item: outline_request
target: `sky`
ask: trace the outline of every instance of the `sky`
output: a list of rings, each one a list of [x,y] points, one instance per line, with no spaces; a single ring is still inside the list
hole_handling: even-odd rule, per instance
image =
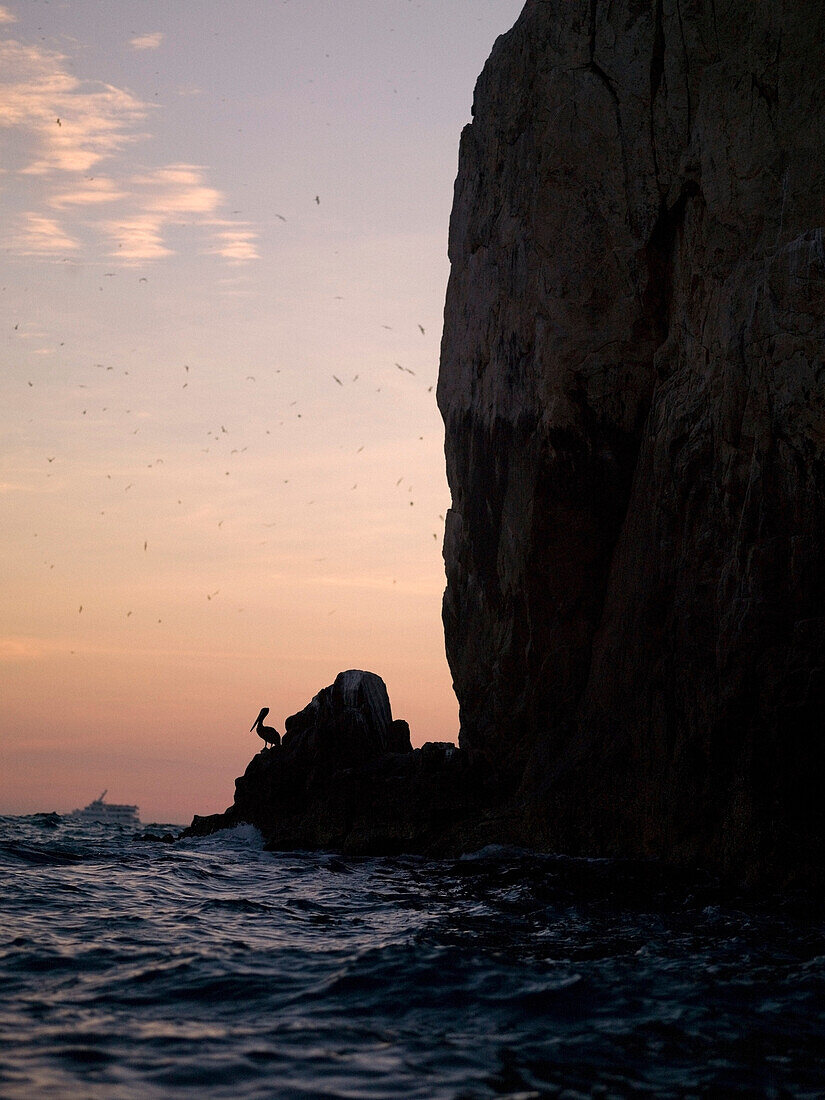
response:
[[[435,388],[448,264],[447,233],[461,127],[470,120],[473,86],[496,38],[514,24],[524,0],[7,0],[0,13],[0,813],[70,812],[108,789],[107,801],[139,804],[142,821],[184,822],[231,804],[235,779],[262,745],[249,728],[263,705],[277,729],[345,668],[366,668],[384,677],[395,717],[408,719],[414,742],[457,739],[458,720],[441,625],[443,522],[449,501]]]

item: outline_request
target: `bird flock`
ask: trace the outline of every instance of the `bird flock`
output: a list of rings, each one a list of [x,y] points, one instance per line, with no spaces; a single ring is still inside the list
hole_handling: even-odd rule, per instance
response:
[[[151,417],[142,412],[142,403],[136,391],[140,369],[133,361],[131,370],[124,366],[97,362],[92,365],[98,378],[76,383],[76,390],[87,392],[77,407],[77,423],[64,425],[64,454],[55,445],[61,440],[53,438],[51,452],[43,456],[47,477],[58,475],[68,478],[78,449],[78,438],[83,432],[84,417],[93,431],[105,434],[120,420],[121,455],[126,455],[126,466],[131,477],[127,480],[118,472],[107,471],[102,475],[107,482],[119,482],[122,497],[137,491],[142,482],[134,480],[139,467],[136,459],[145,449],[136,443],[124,447],[123,441],[129,436],[150,435]],[[260,446],[235,437],[249,429],[246,422],[239,428],[229,420],[202,427],[204,444],[199,450],[200,454],[219,461],[221,477],[232,479],[234,466],[254,451],[259,465],[262,454]],[[264,398],[254,397],[251,403],[258,411],[271,401],[273,416],[271,426],[264,429],[264,436],[271,437],[274,430],[303,419],[306,397],[280,402],[272,400],[272,383],[283,371],[273,365],[267,374],[268,387]],[[161,456],[155,455],[139,464],[143,469],[167,475],[179,492],[174,493],[175,507],[185,508],[186,493],[179,494],[191,475],[182,465],[179,455],[171,456],[168,461]],[[192,394],[200,387],[228,384],[211,375],[209,367],[197,368],[194,363],[184,362],[180,366],[179,389]],[[363,370],[346,375],[332,370],[328,376],[333,387],[342,390],[354,389],[362,384]],[[392,488],[405,496],[410,509],[416,504],[413,482],[405,473],[394,479]],[[274,481],[289,487],[291,479],[275,477],[284,450],[277,448],[269,453]],[[123,511],[111,497],[108,506],[98,510],[101,518],[113,511],[125,528],[134,528],[134,522],[125,523]],[[278,520],[262,522],[261,526],[269,529],[290,527],[295,521],[294,506],[292,512]],[[391,366],[399,374],[417,381],[417,371],[394,359]],[[372,387],[376,394],[389,393],[403,401],[403,392],[388,386],[386,378],[383,383]],[[242,382],[253,390],[259,389],[259,374],[244,372]],[[141,540],[143,557],[152,558],[152,544],[157,545],[158,540],[145,537]],[[35,376],[25,379],[27,389],[37,389],[42,380],[44,388],[52,382]],[[204,590],[205,601],[210,604],[220,595],[221,587]],[[437,542],[445,517],[440,513],[431,538]],[[15,334],[26,331],[26,322],[16,319],[10,331]],[[360,442],[350,453],[360,457],[368,448],[368,442]],[[215,531],[222,532],[227,524],[226,515],[214,520]],[[90,599],[84,599],[77,607],[77,614],[89,613]],[[127,605],[121,613],[128,621],[135,616],[135,608]],[[358,491],[361,480],[356,478],[349,486],[350,494]],[[416,328],[420,336],[426,336],[425,326],[418,321]],[[106,270],[103,277],[116,278],[120,272]],[[238,492],[243,492],[244,474],[241,467]],[[313,506],[318,498],[314,496],[304,501],[306,507]],[[55,570],[55,560],[43,560],[49,570]],[[380,324],[385,332],[395,332],[394,325]],[[135,427],[123,427],[125,422],[138,417]],[[148,283],[148,276],[137,276],[138,283]],[[268,539],[256,542],[256,548],[267,546]],[[315,392],[317,397],[321,376],[318,371]],[[431,384],[423,388],[430,395],[435,387]],[[195,415],[202,415],[202,406],[199,402]],[[321,563],[327,558],[314,557],[313,562]],[[424,442],[424,435],[418,435],[419,442]],[[101,386],[103,379],[113,380]],[[161,616],[156,618],[157,623],[164,622]]]

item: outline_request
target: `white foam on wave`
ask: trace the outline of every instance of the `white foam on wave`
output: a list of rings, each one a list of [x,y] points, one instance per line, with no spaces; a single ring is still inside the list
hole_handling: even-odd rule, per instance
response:
[[[480,862],[505,858],[517,858],[525,856],[531,856],[535,854],[527,849],[517,846],[498,844],[489,844],[477,850],[463,854],[458,857],[458,862]]]
[[[221,830],[204,837],[187,838],[188,841],[193,842],[200,848],[216,850],[221,849],[262,851],[264,847],[264,837],[258,828],[252,824],[242,823],[230,828]]]

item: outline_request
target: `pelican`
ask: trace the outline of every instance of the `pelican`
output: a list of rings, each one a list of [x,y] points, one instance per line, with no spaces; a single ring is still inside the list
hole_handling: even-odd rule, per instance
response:
[[[269,707],[263,707],[260,712],[250,731],[255,730],[264,741],[266,745],[280,745],[281,740],[280,735],[274,728],[263,725],[263,721],[269,712]]]

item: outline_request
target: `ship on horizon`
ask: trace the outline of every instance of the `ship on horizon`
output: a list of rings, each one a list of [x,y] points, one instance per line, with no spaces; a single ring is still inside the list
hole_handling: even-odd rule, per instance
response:
[[[66,816],[75,820],[130,827],[139,826],[141,823],[138,816],[139,810],[138,806],[134,805],[107,803],[103,802],[108,790],[104,790],[101,795],[84,808],[74,810]]]

